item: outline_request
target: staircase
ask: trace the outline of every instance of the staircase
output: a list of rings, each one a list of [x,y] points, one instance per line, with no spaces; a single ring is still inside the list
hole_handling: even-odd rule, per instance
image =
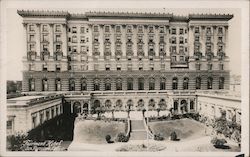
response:
[[[131,120],[131,127],[130,140],[146,140],[147,138],[147,132],[144,126],[143,120]]]

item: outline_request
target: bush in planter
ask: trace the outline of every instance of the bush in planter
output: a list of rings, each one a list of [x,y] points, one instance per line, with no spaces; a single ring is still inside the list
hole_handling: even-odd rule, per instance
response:
[[[106,137],[105,138],[107,143],[113,143],[113,141],[111,141],[111,136],[110,135],[106,135]]]
[[[172,132],[171,132],[170,136],[170,140],[175,141],[179,140],[177,139],[177,135],[175,131],[174,131]]]
[[[163,141],[164,140],[164,136],[163,138],[162,134],[158,133],[160,134],[155,134],[154,136],[154,140],[159,141]]]
[[[124,133],[119,133],[117,136],[116,141],[119,142],[128,142],[129,138],[127,136],[126,137]]]
[[[216,148],[223,148],[221,149],[225,148],[229,147],[224,145],[224,144],[228,142],[224,139],[219,139],[216,137],[214,137],[211,141],[211,142],[214,146]]]

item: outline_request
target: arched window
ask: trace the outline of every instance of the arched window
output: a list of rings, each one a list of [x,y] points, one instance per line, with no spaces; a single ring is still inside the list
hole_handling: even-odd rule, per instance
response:
[[[85,78],[82,78],[81,81],[81,91],[86,91],[87,89],[87,82]]]
[[[48,91],[48,82],[47,78],[44,78],[42,81],[42,91]]]
[[[188,89],[189,78],[185,77],[183,81],[183,88],[184,90]]]
[[[116,101],[116,104],[115,109],[117,110],[121,110],[122,106],[122,101],[120,99]]]
[[[224,77],[220,77],[219,80],[219,89],[224,89]]]
[[[58,77],[55,81],[55,90],[57,91],[61,91],[61,79],[59,78]]]
[[[131,110],[133,107],[133,101],[132,100],[128,100],[127,103],[128,110],[129,108]]]
[[[122,90],[122,80],[123,79],[120,78],[116,79],[116,90]]]
[[[127,90],[133,90],[133,78],[128,78],[127,81]]]
[[[172,79],[172,89],[175,89],[173,90],[178,89],[178,79],[176,77]]]
[[[29,91],[35,91],[35,79],[34,78],[30,78],[29,81]]]
[[[137,109],[140,110],[144,109],[144,102],[141,98],[138,102]]]
[[[108,110],[110,110],[112,106],[112,105],[110,100],[106,100],[105,103],[105,108]]]
[[[155,79],[154,78],[150,78],[149,81],[149,90],[155,90]]]
[[[161,110],[165,110],[167,107],[166,101],[163,99],[161,99],[158,105]]]
[[[138,90],[144,90],[144,78],[138,78]]]
[[[74,78],[70,78],[72,79],[69,79],[69,91],[75,91],[75,82]]]
[[[155,107],[155,103],[154,99],[150,99],[149,104],[148,105],[150,109],[154,109]]]
[[[100,90],[100,84],[98,79],[95,79],[94,82],[94,91],[96,91]]]
[[[207,89],[212,89],[213,79],[212,77],[209,77],[207,81]]]
[[[196,79],[196,89],[201,89],[201,79],[202,78],[198,77]]]
[[[160,90],[165,90],[166,88],[166,79],[165,78],[161,78],[160,83]]]
[[[106,80],[105,78],[105,90],[111,90],[111,81],[108,77]]]

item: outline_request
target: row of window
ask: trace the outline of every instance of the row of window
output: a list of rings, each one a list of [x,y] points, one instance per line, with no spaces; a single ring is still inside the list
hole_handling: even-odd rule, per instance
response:
[[[68,32],[70,32],[74,34],[78,33],[79,31],[81,34],[88,33],[89,32],[89,28],[83,26],[79,27],[73,26],[74,27],[69,27],[68,30]]]
[[[137,32],[140,33],[142,33],[146,30],[144,30],[145,28],[141,25],[140,24],[137,28]],[[106,26],[108,25],[104,26],[104,33],[110,33],[111,31],[111,26]],[[126,32],[128,33],[132,33],[133,27],[134,26],[128,25],[126,28]],[[150,33],[154,33],[155,29],[154,26],[148,26],[148,28],[147,32]],[[116,26],[115,27],[115,32],[117,33],[121,33],[122,27],[123,26],[118,26],[120,25]],[[160,26],[159,29],[159,33],[165,33],[166,31],[164,26]],[[99,32],[100,30],[99,31],[100,27],[98,26],[93,26],[93,32]]]
[[[77,43],[78,43],[78,41],[77,36],[73,36],[68,38],[68,42]],[[89,38],[84,36],[80,36],[80,43],[85,43],[89,42]]]
[[[210,34],[212,34],[213,31],[211,30],[213,30],[212,27],[206,27],[206,31],[207,35]],[[200,33],[201,32],[201,28],[199,27],[195,27],[194,29],[194,33]],[[218,27],[218,34],[223,34],[223,27]]]
[[[194,38],[194,42],[200,42],[200,36],[199,35],[195,35]],[[206,43],[211,43],[212,41],[212,37],[211,36],[207,36],[206,39]],[[217,39],[218,44],[219,43],[223,43],[223,37],[222,36],[218,36]]]
[[[133,90],[134,88],[134,79],[132,78],[127,78],[126,83],[127,81],[127,90]],[[93,80],[94,91],[98,91],[100,90],[101,82],[98,78]],[[115,82],[115,89],[118,90],[122,90],[123,88],[122,84],[122,80],[121,78],[117,78]],[[48,79],[44,78],[43,80],[42,78],[42,91],[48,91],[49,89]],[[182,89],[187,90],[189,89],[189,78],[185,77],[182,81]],[[178,90],[179,86],[178,85],[179,81],[177,77],[172,78],[172,89],[174,90]],[[148,82],[148,86],[149,90],[155,90],[155,79],[153,78],[149,78]],[[144,90],[145,80],[144,78],[138,78],[138,90]],[[76,89],[75,79],[69,79],[69,91],[75,91]],[[111,79],[105,79],[104,82],[104,89],[108,91],[109,90],[111,90]],[[81,91],[86,91],[87,89],[87,80],[84,78],[82,78],[80,83],[81,85]],[[29,91],[35,91],[35,79],[31,78],[33,79],[29,79]],[[62,90],[61,86],[61,78],[60,80],[59,78],[55,80],[55,89],[56,91],[60,91]],[[213,78],[208,76],[207,81],[207,89],[213,89]],[[161,77],[160,82],[160,90],[166,90],[166,79]],[[201,89],[201,83],[202,85],[201,79],[200,77],[196,77],[195,89]],[[224,77],[220,77],[219,80],[219,89],[224,89]]]
[[[47,24],[41,24],[41,31],[44,32],[49,32],[49,27],[51,27]],[[57,24],[55,25],[54,26],[54,31],[57,32],[61,32],[62,30],[62,25]],[[28,26],[28,31],[30,32],[34,32],[35,30],[35,24],[31,24],[29,25]]]
[[[41,37],[41,43],[45,42],[49,42],[49,35],[47,34],[42,34]],[[54,42],[62,42],[61,35],[59,34],[57,34],[53,37],[55,37],[54,40]],[[35,35],[33,34],[29,34],[28,42],[35,42]]]

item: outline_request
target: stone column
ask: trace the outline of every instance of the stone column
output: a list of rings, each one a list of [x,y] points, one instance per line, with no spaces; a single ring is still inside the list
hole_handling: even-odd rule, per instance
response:
[[[92,53],[93,49],[93,46],[92,48],[93,42],[93,37],[92,39],[93,35],[93,30],[92,26],[94,25],[90,24],[88,26],[89,30],[88,34],[90,35],[88,35],[89,41],[88,45],[89,47],[88,55],[91,59],[92,57],[93,51]]]
[[[228,49],[228,26],[223,27],[225,28],[225,38],[224,42],[225,40],[224,44],[225,42],[225,47],[224,52],[226,55],[227,57]]]
[[[217,47],[218,37],[217,33],[218,35],[217,26],[213,26],[213,48],[214,56],[217,56],[217,49],[218,45]]]
[[[27,55],[28,50],[27,43],[27,23],[23,23],[23,27],[24,29],[23,33],[24,39],[24,50],[26,57]],[[37,51],[37,55],[40,55],[38,53]]]
[[[147,30],[148,26],[146,25],[144,25],[144,54],[146,58],[148,55],[148,28]]]
[[[41,35],[40,30],[40,24],[36,24],[37,28],[36,26],[36,50],[37,54],[40,54],[41,50],[40,45],[41,41],[40,43],[41,38],[40,35]]]
[[[205,37],[205,26],[201,26],[200,33],[200,41],[202,46],[201,47],[202,55],[205,56],[206,47],[205,40],[206,40]]]
[[[49,23],[50,29],[49,33],[50,31],[49,36],[49,48],[50,56],[53,56],[54,48],[54,24],[50,24]]]
[[[188,99],[187,102],[188,102],[187,105],[187,112],[190,113],[190,99]]]
[[[104,56],[104,36],[103,29],[104,25],[100,25],[100,32],[99,36],[100,48],[99,47],[100,53],[100,57],[103,58]]]
[[[158,30],[159,26],[155,26],[155,34],[154,38],[155,42],[155,56],[158,57],[159,55],[159,28]]]
[[[137,31],[136,30],[137,26],[135,25],[133,25],[132,30],[133,28],[132,33],[133,31],[132,36],[132,40],[133,46],[132,44],[133,50],[133,56],[135,56],[136,58],[137,54]]]
[[[112,57],[115,56],[115,36],[114,35],[115,31],[114,27],[115,29],[115,25],[111,25],[111,55]]]
[[[66,24],[62,24],[63,28],[62,26],[62,48],[63,56],[66,57],[67,55],[67,28]]]
[[[181,107],[180,109],[181,104],[181,100],[179,98],[178,101],[178,114],[182,113],[181,112]]]
[[[73,102],[71,100],[70,103],[71,113],[73,113]]]
[[[121,30],[122,34],[121,39],[122,43],[121,47],[122,45],[122,56],[125,57],[126,55],[126,25],[122,25],[122,29]]]
[[[40,121],[40,113],[38,111],[36,114],[36,126],[35,127],[39,126],[41,124]]]
[[[89,99],[88,104],[88,115],[92,114],[91,113],[91,99]]]
[[[194,30],[193,32],[194,27],[192,26],[189,27],[188,41],[189,45],[188,43],[189,47],[189,56],[192,57],[194,56]]]
[[[170,47],[169,38],[170,38],[169,35],[169,25],[167,25],[166,27],[165,40],[165,44],[166,42],[165,48],[166,56],[170,56],[169,45]]]

